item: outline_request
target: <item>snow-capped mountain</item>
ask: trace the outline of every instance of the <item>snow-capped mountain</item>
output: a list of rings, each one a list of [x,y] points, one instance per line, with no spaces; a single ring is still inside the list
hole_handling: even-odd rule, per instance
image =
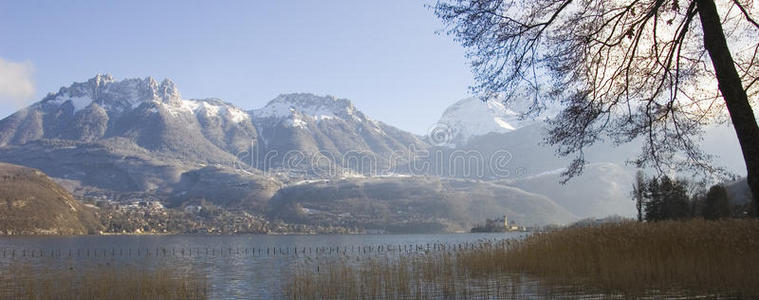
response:
[[[291,94],[283,94],[272,100],[264,107],[260,109],[253,110],[254,116],[258,119],[265,119],[270,118],[295,120],[298,114],[307,115],[318,120],[340,118],[347,120],[351,119],[359,122],[369,120],[362,112],[356,110],[350,100],[346,99],[339,99],[333,96],[326,96],[322,97],[307,93],[295,93]]]
[[[309,132],[309,126],[326,120],[337,121],[341,121],[346,124],[361,124],[366,125],[371,130],[379,134],[384,134],[377,121],[372,120],[356,109],[350,101],[346,99],[339,99],[332,96],[326,96],[322,97],[306,93],[295,93],[293,94],[283,94],[272,100],[264,108],[252,110],[251,113],[254,117],[254,123],[263,128],[283,127],[288,128],[294,128]],[[265,132],[263,138],[267,137],[274,138],[274,132]]]
[[[0,160],[40,169],[63,183],[78,196],[106,195],[114,199],[152,198],[179,205],[185,201],[205,199],[222,205],[264,211],[271,208],[267,203],[283,185],[303,179],[353,177],[359,183],[371,181],[372,175],[425,175],[445,177],[472,177],[471,169],[459,168],[461,150],[478,150],[486,159],[504,149],[510,154],[505,165],[495,171],[486,169],[478,179],[496,179],[525,177],[566,166],[564,161],[555,159],[551,150],[537,146],[542,128],[539,122],[519,120],[519,114],[496,102],[482,102],[473,98],[460,101],[446,111],[440,121],[458,134],[446,143],[457,148],[440,147],[439,156],[418,157],[416,151],[429,149],[430,145],[419,137],[370,118],[346,99],[308,94],[283,94],[259,109],[247,111],[218,99],[184,99],[172,80],[157,81],[151,78],[115,80],[110,75],[98,75],[84,82],[75,83],[0,121]],[[412,187],[399,187],[401,192],[414,192]],[[485,167],[491,167],[492,160],[484,160]],[[385,197],[381,190],[376,197]]]
[[[61,105],[68,102],[73,108],[73,112],[78,112],[94,102],[109,111],[123,111],[133,109],[145,102],[150,102],[181,104],[181,96],[172,81],[168,79],[163,80],[160,84],[154,79],[149,77],[145,79],[128,79],[116,82],[110,74],[99,74],[85,82],[75,83],[68,87],[63,87],[56,93],[51,93],[40,102],[44,105]]]
[[[256,131],[248,114],[239,108],[216,99],[194,100],[183,99],[172,81],[167,78],[160,83],[151,78],[115,81],[110,75],[98,75],[85,82],[75,83],[47,96],[39,102],[0,121],[0,145],[21,145],[41,139],[60,139],[87,142],[101,142],[118,138],[125,138],[139,147],[178,158],[207,163],[216,163],[235,160],[230,154],[247,149],[256,136]]]
[[[414,135],[371,119],[355,108],[349,100],[305,94],[288,94],[276,98],[263,108],[249,112],[218,99],[185,99],[171,80],[156,81],[152,78],[116,80],[109,75],[98,75],[86,81],[74,83],[48,95],[40,101],[0,121],[0,160],[37,168],[68,183],[80,195],[93,191],[109,193],[145,193],[149,196],[180,201],[188,197],[210,198],[203,190],[237,191],[225,185],[232,181],[240,188],[236,195],[211,200],[260,207],[247,202],[262,202],[282,178],[265,175],[260,170],[298,170],[297,176],[315,177],[357,173],[389,171],[391,154],[403,159],[411,144],[421,150],[428,146]]]
[[[166,200],[193,198],[192,187],[200,185],[219,190],[224,186],[214,177],[234,178],[235,186],[255,188],[230,198],[222,195],[210,200],[233,203],[247,207],[255,206],[280,185],[275,180],[252,170],[237,173],[233,166],[240,162],[236,153],[247,151],[257,140],[257,132],[248,113],[235,106],[217,99],[192,100],[183,98],[172,81],[167,79],[159,82],[152,78],[115,80],[110,75],[98,75],[91,79],[61,88],[58,92],[48,94],[44,99],[0,121],[0,160],[34,167],[64,181],[76,195],[99,195],[153,197]]]
[[[542,118],[530,119],[520,119],[519,103],[511,103],[517,108],[511,109],[498,100],[485,102],[475,98],[468,98],[455,103],[445,111],[437,126],[444,128],[449,133],[447,141],[444,135],[428,137],[434,145],[441,146],[438,153],[442,153],[442,164],[430,164],[442,168],[433,173],[452,174],[458,177],[469,177],[476,175],[527,191],[546,196],[580,217],[602,217],[614,214],[627,216],[632,213],[628,190],[635,170],[625,166],[625,161],[634,156],[641,147],[636,143],[626,144],[619,147],[602,143],[593,146],[586,150],[586,158],[595,164],[587,166],[585,174],[562,185],[560,173],[569,165],[571,159],[556,157],[555,149],[542,143],[547,130],[544,118],[557,112],[556,108],[546,110]],[[460,162],[463,155],[482,159],[485,163],[479,165],[483,169],[480,173],[462,167]],[[501,158],[501,164],[492,164],[494,158]]]
[[[448,136],[444,139],[439,138],[438,143],[434,143],[440,145],[460,146],[466,144],[472,137],[484,135],[490,133],[506,133],[536,122],[532,120],[524,120],[520,119],[521,114],[511,109],[507,108],[504,104],[497,100],[485,101],[473,97],[461,100],[448,107],[444,112],[437,125],[445,127],[448,132]]]
[[[430,164],[442,168],[432,174],[452,174],[457,177],[470,177],[479,173],[461,167],[456,158],[482,157],[485,162],[500,153],[505,158],[502,165],[484,164],[482,175],[488,179],[499,181],[526,191],[547,196],[580,217],[601,217],[613,214],[629,216],[633,211],[629,197],[629,191],[636,169],[625,162],[640,155],[641,141],[635,141],[619,145],[608,142],[599,142],[585,149],[584,156],[590,164],[585,167],[585,173],[564,185],[560,184],[561,174],[570,163],[571,158],[556,157],[556,148],[547,145],[543,142],[548,126],[542,119],[520,120],[518,103],[516,109],[510,109],[498,101],[483,102],[475,98],[468,98],[455,103],[446,110],[437,126],[443,130],[434,131],[428,138],[442,154],[441,164]],[[704,136],[704,149],[720,157],[716,164],[740,171],[742,166],[739,149],[730,128],[708,127]],[[544,116],[555,115],[559,109],[555,107],[546,109]]]
[[[424,149],[428,146],[414,135],[370,118],[355,107],[350,100],[327,96],[300,93],[281,95],[271,101],[263,108],[251,111],[255,125],[258,130],[260,139],[258,146],[259,153],[264,153],[268,158],[259,156],[259,160],[269,163],[265,168],[313,169],[315,163],[332,162],[334,166],[365,174],[389,169],[393,164],[391,156],[404,157],[410,148]],[[294,161],[283,156],[294,150],[305,158]]]

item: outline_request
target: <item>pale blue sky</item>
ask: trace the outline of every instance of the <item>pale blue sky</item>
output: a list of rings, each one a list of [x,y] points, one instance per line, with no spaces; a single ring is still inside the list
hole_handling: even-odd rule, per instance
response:
[[[33,66],[34,94],[26,103],[39,101],[44,95],[74,81],[84,81],[98,73],[110,73],[117,79],[136,77],[172,78],[185,98],[217,97],[246,109],[259,108],[282,92],[310,92],[348,98],[360,109],[374,118],[421,135],[433,124],[448,105],[467,96],[472,79],[462,48],[445,34],[434,34],[444,27],[424,5],[431,1],[189,1],[22,1],[0,0],[0,59]],[[17,104],[1,103],[0,113],[3,117],[18,109]]]

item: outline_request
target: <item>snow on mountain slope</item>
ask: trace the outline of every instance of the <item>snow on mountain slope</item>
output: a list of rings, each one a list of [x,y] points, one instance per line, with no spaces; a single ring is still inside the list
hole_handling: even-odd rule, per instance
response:
[[[339,99],[333,96],[326,96],[322,97],[306,93],[295,93],[293,94],[283,94],[272,100],[264,107],[253,111],[256,118],[287,118],[291,116],[293,111],[308,115],[319,120],[337,118],[352,119],[360,121],[368,119],[361,112],[357,111],[351,102],[346,99]]]
[[[99,75],[86,81],[74,83],[48,95],[40,101],[0,121],[0,160],[38,168],[54,176],[68,180],[77,188],[77,196],[92,193],[99,195],[116,195],[120,193],[144,193],[150,197],[167,197],[169,192],[179,192],[190,188],[185,182],[198,182],[209,190],[223,189],[229,191],[245,186],[252,187],[249,195],[264,195],[272,178],[262,176],[253,170],[244,172],[239,176],[227,176],[235,167],[244,163],[238,154],[247,152],[257,140],[257,132],[248,113],[233,105],[217,99],[184,99],[169,78],[159,82],[152,78],[115,80],[109,75]],[[208,189],[209,184],[218,182],[218,177],[235,181],[236,188],[231,189],[223,184]],[[219,193],[211,201],[250,199],[238,194],[225,196]],[[190,173],[193,169],[213,166],[224,172]]]
[[[380,123],[367,117],[353,106],[350,100],[337,98],[333,96],[319,96],[307,93],[295,93],[291,94],[283,94],[272,100],[262,108],[253,110],[249,113],[253,115],[256,126],[262,128],[269,128],[277,126],[300,129],[307,132],[323,121],[336,122],[341,122],[359,132],[365,128],[379,135],[386,135]],[[275,138],[265,134],[264,138]],[[266,132],[272,134],[274,132]]]
[[[235,106],[217,99],[188,100],[182,98],[173,81],[166,79],[159,83],[151,77],[143,79],[128,79],[117,81],[109,74],[99,74],[85,82],[75,83],[68,87],[63,87],[56,93],[51,93],[38,104],[44,106],[61,106],[69,104],[73,107],[73,113],[77,113],[94,102],[109,112],[119,113],[135,109],[144,103],[161,105],[171,114],[175,116],[179,114],[190,112],[197,115],[203,115],[207,117],[221,117],[238,123],[250,119],[249,115],[241,109]]]
[[[115,80],[109,75],[99,74],[84,82],[76,82],[67,87],[62,87],[58,92],[49,94],[40,101],[0,121],[0,146],[19,145],[43,139],[60,139],[84,142],[100,142],[115,138],[126,138],[138,146],[151,151],[157,151],[187,160],[205,162],[233,161],[233,155],[249,148],[252,141],[256,140],[256,131],[247,112],[233,105],[217,99],[184,100],[174,84],[169,78],[159,82],[152,78]]]
[[[181,108],[185,110],[193,113],[196,115],[201,115],[205,117],[213,117],[222,118],[237,123],[243,122],[250,119],[250,117],[247,112],[233,105],[220,100],[211,98],[212,99],[203,99],[199,100],[195,99],[191,100],[182,100]]]
[[[452,144],[458,146],[465,144],[471,137],[484,135],[490,133],[507,133],[515,130],[533,122],[530,120],[520,120],[520,114],[508,108],[502,103],[496,100],[484,102],[476,98],[467,98],[457,102],[446,109],[438,122],[438,126],[444,126],[450,130],[448,140],[446,144]]]
[[[316,121],[329,120],[333,120],[337,119],[352,123],[368,122],[373,124],[372,129],[377,132],[382,133],[382,129],[376,124],[361,112],[357,110],[349,100],[345,99],[339,99],[333,96],[321,96],[305,93],[281,94],[262,108],[253,110],[251,113],[254,117],[256,123],[260,124],[273,125],[272,123],[281,123],[287,127],[293,127],[308,130],[308,122],[312,119]]]
[[[291,169],[314,170],[311,163],[319,160],[332,162],[336,165],[363,174],[377,171],[380,166],[390,166],[392,154],[407,153],[409,148],[422,149],[427,147],[425,143],[412,134],[371,119],[355,107],[350,100],[327,96],[320,96],[304,93],[282,94],[263,107],[249,112],[253,117],[253,122],[259,133],[261,153],[274,153],[285,154],[294,150],[312,159],[305,161],[299,166],[286,165]],[[271,167],[282,167],[284,157],[275,157]],[[377,162],[352,166],[359,157]]]
[[[0,160],[36,167],[71,184],[80,195],[134,196],[167,200],[179,204],[185,201],[207,199],[222,205],[266,210],[267,201],[282,181],[323,178],[352,177],[356,181],[371,181],[373,176],[382,176],[384,181],[407,183],[397,188],[399,195],[415,192],[418,185],[429,184],[432,189],[441,186],[440,179],[411,181],[409,174],[395,175],[409,169],[415,154],[430,147],[418,136],[369,118],[346,99],[308,94],[284,94],[271,101],[263,108],[248,112],[217,99],[188,100],[183,98],[171,80],[157,81],[151,78],[115,80],[110,75],[98,75],[84,82],[75,83],[0,121]],[[486,204],[492,212],[510,209],[523,215],[525,220],[543,218],[550,222],[572,218],[572,214],[542,196],[535,197],[536,202],[526,201],[526,193],[507,187],[478,183],[484,189],[473,197],[469,187],[463,186],[454,191],[459,198],[488,200],[461,207],[459,201],[448,201],[451,212],[483,208]],[[509,114],[494,103],[493,107],[485,105],[485,114],[494,110],[503,114],[491,120],[505,130],[514,130],[516,114]],[[448,190],[422,199],[431,203],[449,196]],[[388,197],[381,183],[372,191],[381,197]],[[368,198],[359,204],[371,208],[376,201]],[[245,165],[273,172],[265,173],[246,168]],[[475,113],[462,108],[460,113],[466,116]],[[465,185],[470,181],[445,180]]]
[[[116,82],[110,74],[99,74],[85,82],[75,83],[68,87],[63,87],[56,93],[51,93],[40,102],[41,105],[62,105],[69,103],[74,107],[73,112],[77,112],[94,102],[109,111],[121,111],[133,109],[145,102],[154,102],[170,104],[181,104],[181,96],[171,80],[165,79],[160,83],[150,77],[143,79],[127,79]]]

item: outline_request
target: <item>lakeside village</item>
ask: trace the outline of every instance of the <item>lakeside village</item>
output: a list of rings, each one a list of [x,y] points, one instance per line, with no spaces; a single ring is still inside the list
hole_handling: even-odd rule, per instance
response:
[[[294,224],[289,224],[279,221],[268,221],[264,217],[252,214],[243,210],[230,210],[224,209],[204,200],[176,208],[165,207],[161,202],[150,199],[131,199],[125,203],[92,198],[86,199],[85,204],[95,209],[96,215],[103,226],[102,234],[156,234],[179,233],[208,233],[225,234],[244,233],[267,234],[302,233],[308,234],[323,233],[354,233],[361,232],[356,228],[349,228],[333,226]]]
[[[85,205],[95,208],[97,217],[103,226],[102,234],[149,234],[172,233],[243,233],[276,234],[296,233],[313,234],[320,233],[381,234],[388,233],[384,230],[365,228],[308,224],[288,224],[281,221],[269,221],[262,216],[254,215],[244,210],[226,210],[204,200],[174,208],[165,207],[160,201],[149,199],[133,198],[123,203],[101,199],[88,198]],[[533,232],[550,231],[560,226],[554,225],[541,226],[537,227],[521,225],[505,216],[499,218],[486,219],[485,223],[476,225],[469,231],[473,233],[492,232]]]

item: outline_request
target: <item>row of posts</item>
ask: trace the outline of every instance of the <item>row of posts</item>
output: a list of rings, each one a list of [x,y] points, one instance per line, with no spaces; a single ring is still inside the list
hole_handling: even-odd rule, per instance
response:
[[[2,257],[6,258],[11,257],[92,257],[145,256],[237,256],[243,255],[248,256],[305,255],[334,255],[390,253],[406,253],[440,251],[456,251],[482,249],[488,247],[507,247],[511,242],[507,240],[493,242],[481,243],[471,243],[445,244],[440,243],[416,244],[383,245],[375,246],[355,246],[317,247],[290,247],[236,248],[129,248],[93,249],[89,248],[51,249],[28,249],[2,248]]]

